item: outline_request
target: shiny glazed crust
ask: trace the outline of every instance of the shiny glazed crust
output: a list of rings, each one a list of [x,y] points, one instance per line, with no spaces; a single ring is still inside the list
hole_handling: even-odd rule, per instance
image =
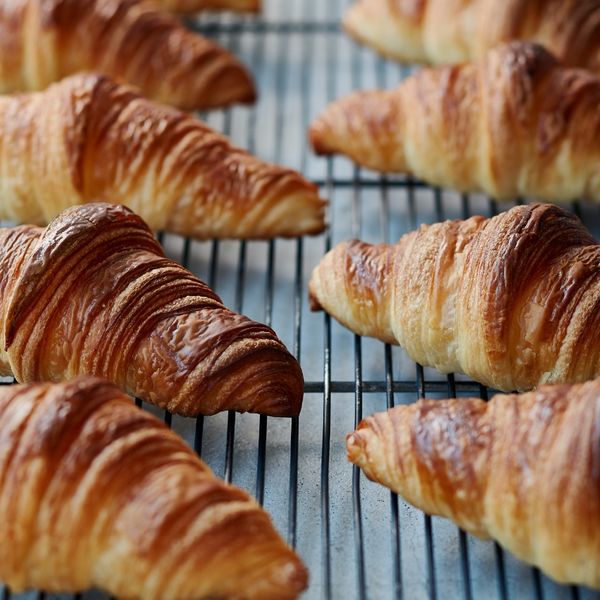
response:
[[[10,0],[0,4],[0,87],[1,93],[44,89],[52,82],[81,71],[97,71],[135,85],[148,97],[187,110],[212,108],[239,102],[254,102],[256,94],[251,77],[246,69],[233,55],[210,40],[192,32],[176,19],[151,1],[141,0]]]
[[[429,183],[468,192],[481,191],[501,200],[528,197],[554,202],[584,198],[600,200],[600,79],[587,71],[565,68],[541,47],[533,44],[514,42],[494,48],[479,63],[423,69],[393,90],[355,93],[330,105],[311,127],[310,136],[315,150],[322,154],[342,153],[361,165],[377,170],[410,173]]]
[[[28,226],[0,230],[0,373],[13,374],[20,382],[63,381],[81,374],[105,377],[128,393],[182,415],[212,414],[227,409],[279,416],[298,415],[302,404],[303,378],[299,365],[270,328],[228,310],[213,291],[180,265],[168,259],[142,220],[125,207],[103,204],[90,204],[66,210],[45,229]]]
[[[69,206],[98,201],[128,205],[153,228],[198,238],[267,238],[317,233],[324,228],[324,201],[320,199],[317,187],[292,170],[263,162],[231,144],[228,139],[213,131],[193,116],[144,99],[134,90],[99,75],[75,75],[39,93],[0,98],[0,219],[44,225]]]
[[[344,27],[354,38],[374,48],[384,55],[403,61],[442,64],[471,60],[480,57],[496,45],[513,40],[536,42],[546,47],[568,65],[582,67],[600,74],[600,0],[466,0],[358,0],[347,12],[344,18]]]
[[[422,400],[412,405],[398,407],[365,419],[347,439],[348,458],[371,479],[385,485],[425,512],[450,518],[462,528],[479,536],[493,538],[522,560],[536,565],[557,581],[600,587],[600,379],[580,385],[543,386],[536,391],[522,395],[497,395],[488,404],[478,399]]]
[[[586,381],[600,375],[600,247],[575,216],[553,205],[529,205],[516,207],[493,218],[474,217],[464,221],[449,221],[421,228],[404,236],[397,244],[372,245],[354,241],[340,244],[324,257],[313,273],[309,286],[313,307],[324,309],[354,332],[401,345],[415,362],[447,372],[462,372],[491,387],[506,391],[531,389],[541,383],[572,383]]]
[[[299,559],[277,534],[267,513],[243,491],[216,478],[209,469],[182,440],[152,415],[135,407],[129,399],[113,385],[96,378],[80,378],[68,383],[5,386],[0,391],[0,526],[2,539],[11,541],[0,548],[0,577],[15,593],[33,587],[53,592],[81,591],[98,585],[117,597],[144,600],[197,600],[207,598],[292,600],[307,586],[307,572]]]

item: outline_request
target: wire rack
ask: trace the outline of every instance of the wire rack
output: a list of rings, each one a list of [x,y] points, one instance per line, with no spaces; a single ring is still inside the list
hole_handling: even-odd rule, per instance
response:
[[[262,98],[255,107],[212,112],[203,116],[209,124],[261,157],[297,168],[317,183],[331,202],[328,232],[315,238],[261,242],[198,242],[160,234],[166,252],[209,283],[230,307],[273,326],[302,364],[306,379],[304,408],[299,418],[279,419],[230,413],[195,420],[180,418],[144,405],[182,435],[220,476],[251,491],[272,515],[277,527],[302,556],[311,571],[311,584],[305,598],[408,599],[484,598],[587,599],[600,597],[589,590],[560,586],[508,555],[497,544],[472,538],[447,521],[426,516],[380,486],[369,482],[345,460],[344,439],[363,416],[424,397],[480,396],[486,400],[491,391],[460,376],[446,376],[412,363],[402,350],[351,334],[322,313],[310,313],[306,302],[308,276],[324,252],[343,239],[358,237],[372,242],[393,240],[422,223],[479,214],[491,215],[509,207],[480,196],[459,196],[404,177],[381,177],[358,169],[342,158],[324,160],[312,156],[305,140],[308,123],[328,102],[353,89],[394,86],[412,70],[377,58],[372,52],[356,47],[340,30],[339,21],[348,0],[290,2],[285,0],[268,0],[263,18],[210,15],[189,25],[241,54],[255,73]],[[571,206],[598,237],[600,230],[599,207],[575,203]],[[30,592],[13,598],[47,598],[43,592]],[[74,598],[105,598],[100,592],[92,591]],[[3,589],[2,600],[12,597]]]

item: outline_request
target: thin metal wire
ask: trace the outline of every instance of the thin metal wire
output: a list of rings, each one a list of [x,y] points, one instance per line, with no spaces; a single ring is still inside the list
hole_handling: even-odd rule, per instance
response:
[[[331,598],[332,592],[331,570],[330,495],[329,480],[331,432],[331,400],[332,396],[331,383],[331,318],[327,312],[323,314],[324,323],[323,394],[323,422],[321,452],[321,510],[322,532],[321,538],[323,570],[323,598]],[[325,252],[330,252],[332,245],[333,211],[330,211],[329,220],[330,224],[325,233]],[[332,178],[333,170],[333,160],[327,159],[327,172],[328,178]],[[333,188],[327,185],[328,198],[333,199]]]
[[[361,471],[355,464],[352,468],[352,485],[353,513],[355,540],[355,548],[357,564],[357,579],[358,595],[361,599],[366,598],[367,591],[366,574],[364,555],[364,539],[362,519],[362,508],[360,486]],[[363,416],[362,373],[362,344],[360,336],[354,335],[355,384],[355,408],[354,423],[355,429]],[[355,186],[352,197],[352,236],[360,239],[361,231],[360,206],[360,192],[359,187]],[[358,169],[355,168],[355,173],[358,178]]]
[[[535,595],[538,600],[543,600],[544,597],[540,571],[536,568],[532,568],[535,594]]]
[[[264,502],[265,478],[266,447],[267,437],[267,429],[268,423],[266,415],[260,415],[259,420],[259,434],[257,464],[256,487],[256,499],[262,505]],[[268,247],[267,267],[267,271],[265,295],[265,324],[271,327],[272,321],[273,300],[274,292],[274,266],[275,242],[271,240]]]
[[[399,600],[403,597],[401,540],[399,513],[399,500],[397,494],[390,492],[390,502],[392,533],[393,575],[393,593],[396,599]],[[380,226],[384,243],[389,243],[390,208],[389,191],[386,177],[382,176],[380,180],[381,188],[381,199]],[[384,344],[385,379],[386,387],[386,404],[388,411],[395,406],[393,383],[394,385],[392,351],[390,344]],[[378,73],[379,86],[383,87],[383,79],[380,66]],[[379,65],[384,64],[380,60]]]
[[[427,583],[427,590],[429,598],[433,600],[437,599],[437,590],[435,572],[435,565],[434,546],[432,524],[432,520],[430,515],[424,514],[425,547],[427,570],[428,574]],[[424,382],[424,374],[423,367],[417,363],[416,368],[416,376],[418,395],[421,399],[426,397]]]
[[[459,528],[459,542],[463,588],[464,595],[466,600],[472,600],[472,588],[470,571],[469,560],[468,543],[466,534],[463,530]],[[450,398],[456,398],[456,383],[454,374],[448,374],[448,393]]]
[[[267,437],[268,427],[268,417],[260,414],[259,421],[259,430],[257,456],[256,488],[255,495],[257,500],[261,505],[264,504]],[[268,248],[267,269],[265,293],[265,323],[270,326],[272,322],[273,301],[274,293],[274,276],[275,242],[271,240]],[[265,35],[254,37],[253,50],[250,65],[259,73],[261,64],[264,59]],[[248,123],[246,146],[251,154],[255,153],[257,110],[256,105],[250,112]]]

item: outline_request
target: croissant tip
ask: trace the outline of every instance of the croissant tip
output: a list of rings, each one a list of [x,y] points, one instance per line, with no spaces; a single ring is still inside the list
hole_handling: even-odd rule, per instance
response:
[[[319,301],[316,294],[312,288],[312,284],[309,284],[309,291],[308,295],[309,307],[312,312],[319,312],[323,310],[323,307]]]
[[[325,125],[322,116],[320,116],[310,126],[308,133],[309,142],[315,154],[322,156],[329,155],[333,153],[325,141],[326,137],[324,134]]]
[[[347,434],[346,439],[346,446],[347,456],[348,460],[354,464],[357,464],[360,456],[364,448],[364,441],[362,437],[356,431],[351,433]]]

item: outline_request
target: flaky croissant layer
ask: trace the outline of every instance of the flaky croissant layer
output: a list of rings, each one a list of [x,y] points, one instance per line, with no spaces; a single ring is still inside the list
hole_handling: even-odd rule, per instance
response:
[[[270,328],[229,310],[208,286],[175,262],[165,258],[162,249],[143,221],[126,207],[104,204],[90,204],[65,211],[45,229],[30,226],[0,229],[0,374],[13,374],[20,382],[63,381],[78,375],[99,375],[117,384],[123,391],[182,415],[212,414],[224,410],[252,411],[275,416],[297,416],[302,405],[303,377],[297,362]]]
[[[493,218],[473,217],[465,221],[448,221],[421,228],[402,237],[399,243],[372,245],[356,241],[341,243],[325,256],[313,272],[309,287],[313,307],[324,309],[354,332],[401,345],[415,362],[446,372],[462,372],[491,387],[506,391],[531,389],[541,383],[574,383],[600,377],[600,246],[575,216],[555,206],[538,204],[516,207]]]
[[[542,44],[568,65],[586,68],[600,74],[600,0],[487,0],[427,0],[409,1],[387,0],[359,0],[353,4],[344,17],[345,28],[353,37],[373,47],[383,54],[399,60],[448,64],[477,58],[496,45],[513,40],[523,40]]]
[[[410,173],[427,182],[468,192],[482,191],[498,199],[535,198],[553,202],[585,198],[600,201],[600,78],[584,70],[566,68],[539,45],[514,42],[494,48],[478,62],[422,70],[405,80],[396,89],[355,93],[330,105],[311,126],[310,135],[315,150],[322,154],[342,153],[361,165],[377,170]]]
[[[44,89],[51,83],[78,72],[97,71],[138,86],[149,97],[186,110],[205,109],[228,105],[235,102],[253,102],[256,96],[253,81],[247,70],[233,55],[210,40],[192,32],[152,0],[12,0],[0,2],[0,89],[1,93]]]
[[[68,383],[7,386],[0,388],[0,535],[0,579],[16,592],[32,587],[52,592],[76,592],[96,585],[121,598],[145,600],[191,600],[222,598],[257,600],[290,600],[298,597],[307,585],[307,573],[302,563],[276,532],[268,515],[245,492],[218,479],[178,436],[152,415],[135,407],[129,398],[108,382],[92,378],[81,378]]]
[[[192,116],[146,100],[133,89],[98,75],[75,75],[41,93],[0,98],[0,218],[22,223],[46,224],[68,206],[100,201],[127,205],[143,217],[152,229],[168,231],[197,238],[267,238],[318,233],[324,228],[324,202],[320,199],[317,187],[292,170],[266,163],[231,145],[228,139],[212,130]]]
[[[557,581],[600,588],[600,379],[585,384],[545,386],[525,395],[497,395],[488,404],[478,399],[422,400],[413,405],[401,406],[365,419],[347,439],[348,458],[371,479],[385,485],[425,512],[453,519],[461,528],[479,536],[493,538],[519,558],[538,567]]]

